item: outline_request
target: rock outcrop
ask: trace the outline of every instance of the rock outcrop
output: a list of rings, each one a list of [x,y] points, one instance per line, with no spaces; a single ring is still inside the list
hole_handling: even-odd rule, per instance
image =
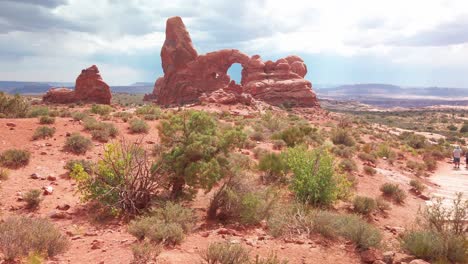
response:
[[[200,102],[201,101],[214,102],[230,104],[241,102],[247,104],[252,103],[253,99],[264,101],[273,105],[280,105],[285,104],[308,107],[315,107],[319,106],[317,99],[310,82],[304,79],[308,69],[302,59],[296,56],[291,56],[275,61],[263,61],[259,55],[249,56],[236,49],[226,49],[208,53],[204,55],[198,55],[193,45],[189,34],[180,17],[173,17],[168,19],[166,27],[166,39],[161,51],[162,64],[164,76],[157,79],[153,93],[145,96],[145,100],[155,100],[158,104],[166,106]],[[228,69],[235,63],[239,63],[242,67],[242,78],[240,84],[236,84],[227,73]]]
[[[89,102],[103,104],[110,104],[112,96],[111,93],[110,88],[103,80],[96,65],[83,70],[76,80],[75,86],[75,90],[64,88],[51,88],[43,97],[43,102],[60,103]]]

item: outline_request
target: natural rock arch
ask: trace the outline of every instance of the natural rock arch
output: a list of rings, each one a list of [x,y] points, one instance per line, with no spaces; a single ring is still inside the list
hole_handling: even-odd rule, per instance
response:
[[[251,98],[264,101],[271,104],[280,105],[286,102],[300,106],[317,107],[319,104],[310,82],[304,79],[307,69],[302,59],[296,56],[291,56],[275,61],[269,61],[263,62],[259,55],[250,56],[236,49],[226,49],[199,55],[193,46],[190,36],[180,17],[173,17],[168,19],[166,29],[166,39],[162,48],[161,54],[164,76],[157,79],[153,93],[145,96],[145,100],[155,100],[158,104],[166,106],[199,102],[202,97],[205,101],[213,93],[215,97],[228,96],[230,100],[223,100],[229,103],[236,99],[251,102]],[[240,86],[231,80],[227,72],[233,63],[238,63],[242,66]]]

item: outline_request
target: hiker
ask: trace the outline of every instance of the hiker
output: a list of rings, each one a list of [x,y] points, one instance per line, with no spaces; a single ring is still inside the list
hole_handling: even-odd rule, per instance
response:
[[[455,167],[457,170],[460,166],[460,161],[462,153],[462,151],[461,147],[457,145],[453,151],[453,158]]]

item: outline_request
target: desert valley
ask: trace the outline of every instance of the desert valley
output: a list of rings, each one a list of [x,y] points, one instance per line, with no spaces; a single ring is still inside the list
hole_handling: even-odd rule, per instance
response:
[[[352,263],[390,264],[468,263],[468,167],[464,156],[468,151],[468,107],[459,90],[431,88],[405,88],[376,84],[343,86],[327,89],[316,89],[306,77],[309,70],[301,56],[291,55],[273,61],[235,49],[223,49],[200,54],[182,18],[175,15],[167,19],[161,54],[162,77],[155,79],[154,86],[138,85],[113,89],[105,80],[106,72],[98,65],[84,65],[75,82],[41,86],[40,92],[21,92],[14,82],[5,83],[0,96],[0,263],[175,263],[239,264]],[[236,81],[228,72],[233,63],[241,66],[240,80]],[[454,149],[462,153],[460,168],[454,168]]]

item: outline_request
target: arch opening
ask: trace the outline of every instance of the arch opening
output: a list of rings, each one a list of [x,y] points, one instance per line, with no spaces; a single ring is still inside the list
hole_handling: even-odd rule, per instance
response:
[[[236,84],[240,84],[241,83],[242,73],[243,66],[239,63],[233,63],[229,68],[227,72],[227,73],[232,81],[233,79]]]

